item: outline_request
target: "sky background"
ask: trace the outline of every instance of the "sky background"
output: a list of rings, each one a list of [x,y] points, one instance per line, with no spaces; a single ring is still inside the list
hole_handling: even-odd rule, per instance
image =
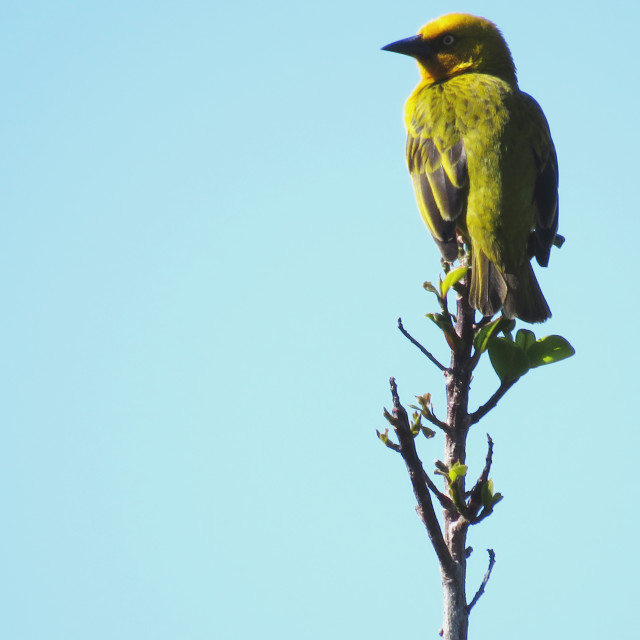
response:
[[[538,98],[548,117],[560,161],[562,249],[538,275],[555,317],[536,332],[565,335],[577,349],[576,358],[529,373],[470,434],[469,473],[475,479],[483,466],[487,431],[495,441],[493,479],[505,498],[492,517],[470,531],[469,594],[473,595],[487,566],[486,547],[494,548],[498,560],[485,595],[471,615],[470,638],[512,639],[629,637],[637,626],[636,453],[640,444],[637,413],[637,239],[640,232],[636,198],[638,85],[627,61],[637,59],[637,8],[626,2],[365,2],[361,0],[298,2],[27,1],[5,3],[0,31],[0,163],[0,290],[2,298],[0,437],[0,636],[9,640],[79,640],[437,638],[441,620],[441,590],[436,559],[415,510],[403,461],[376,439],[393,374],[405,403],[430,390],[437,412],[443,413],[443,377],[396,331],[396,318],[442,359],[448,357],[442,338],[423,316],[435,306],[420,284],[439,275],[439,255],[418,215],[404,161],[403,103],[419,78],[412,60],[378,50],[445,12],[466,11],[489,17],[502,28],[518,66],[521,87]],[[486,362],[478,370],[471,394],[472,408],[486,401],[499,382]],[[426,467],[443,454],[441,437],[420,445]]]

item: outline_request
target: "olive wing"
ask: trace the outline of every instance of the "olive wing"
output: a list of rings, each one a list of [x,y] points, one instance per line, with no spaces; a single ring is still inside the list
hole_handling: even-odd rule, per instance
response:
[[[541,266],[548,266],[550,252],[557,234],[559,217],[558,194],[558,183],[559,177],[557,157],[547,121],[542,110],[536,101],[527,94],[522,94],[528,111],[529,121],[531,127],[534,157],[536,162],[537,174],[533,195],[536,213],[534,230],[531,237],[530,252]]]
[[[457,258],[458,252],[456,237],[457,220],[466,212],[468,188],[467,159],[463,140],[460,138],[451,145],[440,148],[430,135],[424,135],[424,129],[420,132],[409,132],[406,150],[408,164],[420,212],[445,260],[452,262]]]

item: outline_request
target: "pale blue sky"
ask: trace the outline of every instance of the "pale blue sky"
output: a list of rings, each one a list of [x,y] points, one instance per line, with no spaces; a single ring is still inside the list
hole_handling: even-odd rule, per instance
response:
[[[389,400],[388,377],[396,376],[404,402],[429,390],[442,409],[442,376],[396,331],[396,317],[444,359],[442,339],[422,316],[433,307],[420,283],[438,277],[438,254],[419,217],[404,163],[403,103],[419,77],[412,60],[378,50],[449,10],[469,11],[495,20],[512,47],[522,88],[536,96],[547,114],[558,151],[561,180],[561,230],[568,242],[538,277],[555,316],[537,334],[562,333],[576,346],[576,358],[529,374],[472,433],[469,462],[474,478],[483,466],[486,431],[495,441],[494,481],[505,497],[492,518],[471,531],[470,594],[486,571],[486,547],[495,548],[497,563],[485,596],[472,613],[470,638],[512,639],[630,637],[637,624],[635,454],[640,444],[636,407],[638,346],[636,152],[638,146],[636,60],[638,9],[618,0],[607,3],[483,1],[460,3],[330,1],[324,2],[31,2],[5,3],[0,35],[1,281],[3,312],[1,348],[0,527],[0,636],[9,640],[323,639],[437,637],[442,601],[436,560],[419,521],[403,463],[374,438]],[[472,404],[484,402],[499,382],[486,365],[473,381]],[[441,439],[422,445],[424,463],[441,456]]]

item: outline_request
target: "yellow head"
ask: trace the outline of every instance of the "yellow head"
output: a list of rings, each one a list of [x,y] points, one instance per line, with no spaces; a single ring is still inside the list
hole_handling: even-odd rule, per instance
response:
[[[516,84],[516,70],[507,44],[496,25],[486,19],[467,14],[454,13],[443,16],[428,23],[419,30],[418,35],[387,45],[382,49],[412,56],[417,60],[423,79],[432,82],[442,81],[460,74],[474,72],[494,75],[512,83]]]

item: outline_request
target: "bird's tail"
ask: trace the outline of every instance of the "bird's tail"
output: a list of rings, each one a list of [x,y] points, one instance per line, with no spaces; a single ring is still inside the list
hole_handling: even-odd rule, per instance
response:
[[[551,312],[540,288],[530,263],[527,261],[519,275],[505,274],[480,251],[476,251],[473,255],[473,264],[469,297],[471,306],[478,310],[485,316],[492,316],[502,309],[504,315],[509,318],[519,318],[525,322],[534,323],[542,322],[551,317]]]

